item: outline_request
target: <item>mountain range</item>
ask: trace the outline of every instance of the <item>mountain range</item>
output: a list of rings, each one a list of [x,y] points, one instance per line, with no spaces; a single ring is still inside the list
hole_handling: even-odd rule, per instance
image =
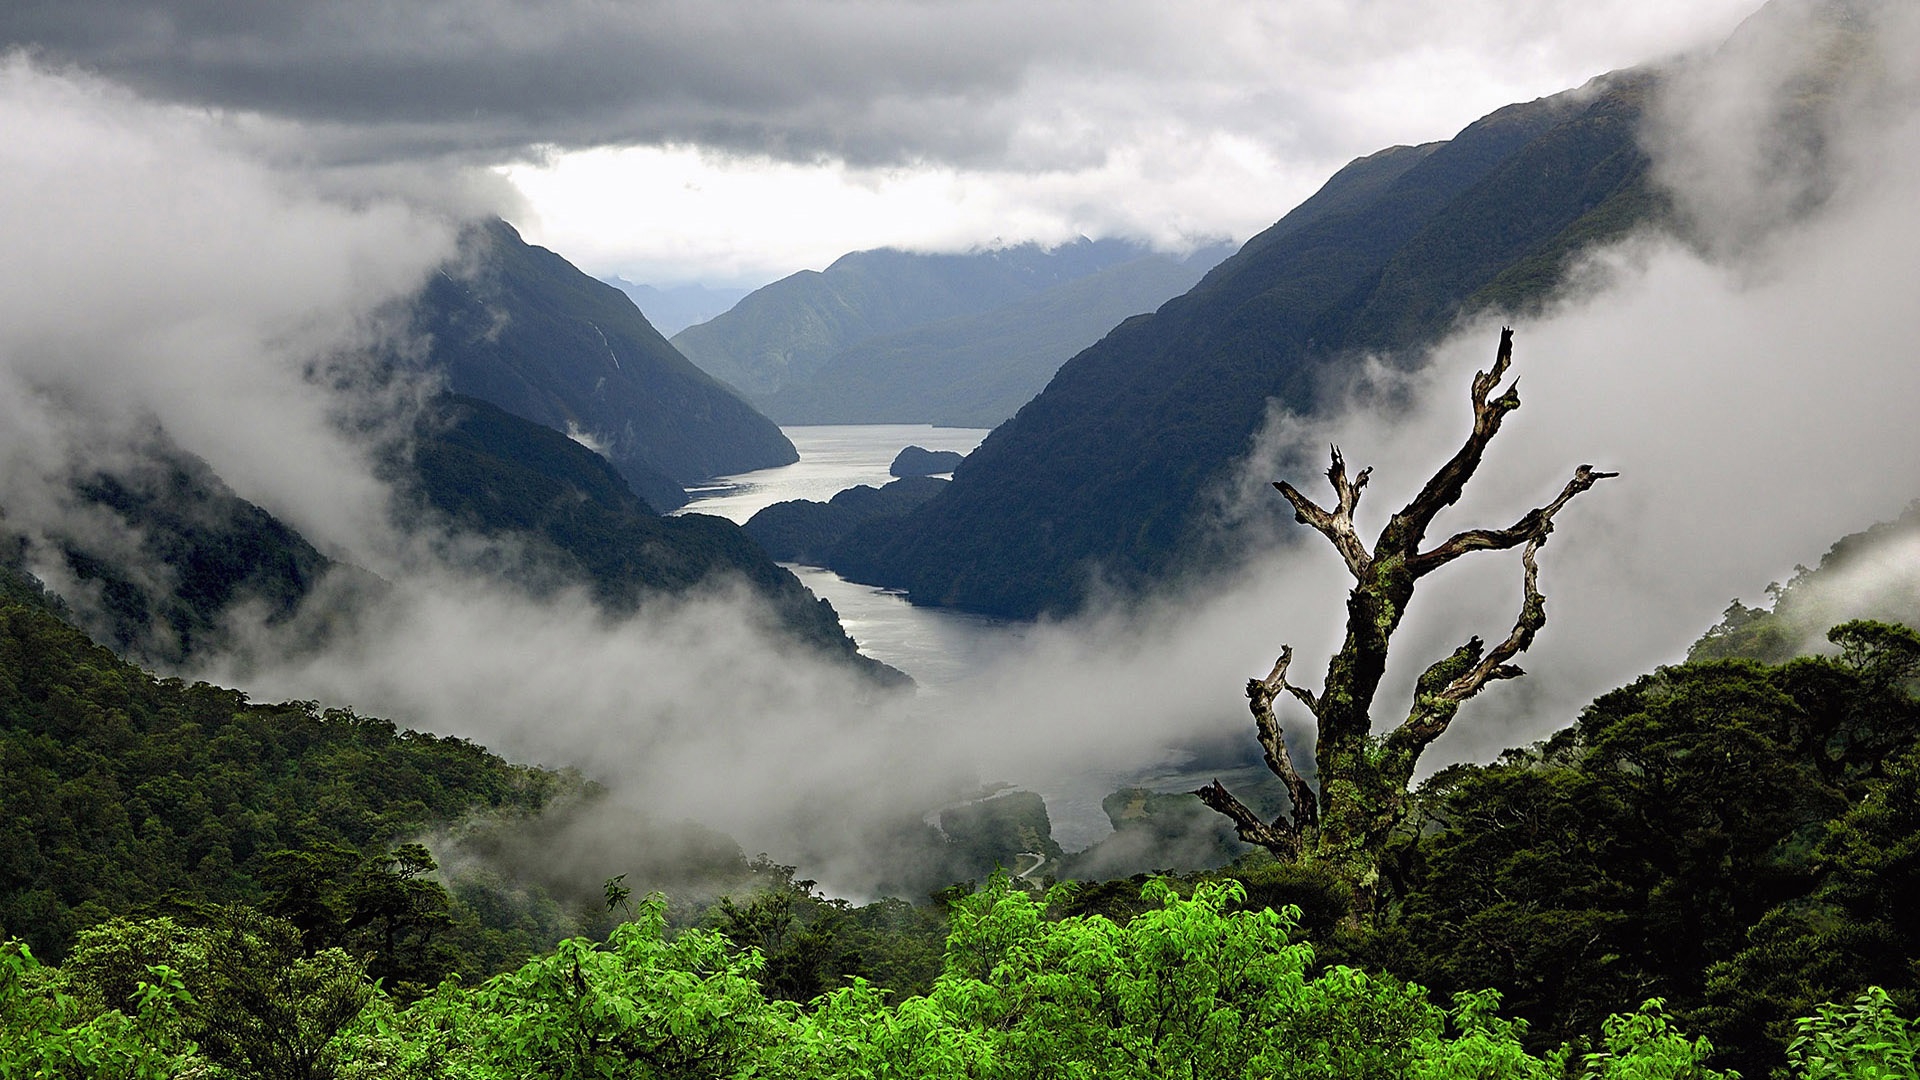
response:
[[[626,294],[642,312],[650,324],[662,335],[670,337],[686,327],[705,322],[727,311],[752,291],[746,288],[717,288],[696,284],[663,287],[635,283],[617,275],[603,280]]]
[[[1045,389],[963,462],[949,488],[886,530],[843,546],[833,568],[857,580],[904,589],[913,600],[1018,617],[1076,610],[1096,578],[1125,589],[1168,579],[1219,557],[1209,532],[1210,506],[1274,403],[1312,413],[1321,371],[1363,353],[1408,359],[1471,311],[1521,308],[1550,294],[1573,252],[1667,215],[1637,137],[1655,73],[1629,70],[1597,79],[1586,87],[1495,111],[1445,142],[1390,148],[1347,165],[1310,198],[1156,313],[1127,320],[1064,365]]]
[[[673,342],[691,361],[726,382],[782,423],[928,422],[969,427],[997,423],[1040,388],[1061,362],[1126,316],[1150,309],[1187,288],[1227,252],[1217,245],[1183,256],[1156,253],[1132,241],[1084,239],[1050,248],[1031,243],[970,253],[926,254],[887,249],[849,253],[820,272],[802,271],[757,290],[723,315],[674,335]]]
[[[1182,256],[1150,252],[1051,286],[1010,304],[857,340],[827,358],[811,375],[753,400],[766,414],[784,424],[915,423],[962,427],[993,427],[1007,419],[1044,387],[1063,362],[1129,316],[1152,310],[1195,285],[1204,273],[1232,253],[1229,247],[1214,244]]]

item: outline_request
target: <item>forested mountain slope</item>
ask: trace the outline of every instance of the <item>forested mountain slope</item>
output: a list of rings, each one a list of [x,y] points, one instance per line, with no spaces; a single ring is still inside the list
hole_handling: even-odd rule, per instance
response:
[[[416,302],[413,323],[428,345],[424,362],[445,372],[453,391],[484,400],[537,423],[592,440],[656,510],[670,510],[686,502],[682,487],[710,477],[791,463],[798,456],[775,425],[668,345],[621,290],[589,277],[549,250],[526,244],[511,226],[495,218],[468,231],[463,261],[433,277]]]
[[[990,428],[1004,421],[1043,388],[1061,364],[1129,316],[1147,312],[1194,286],[1205,272],[1231,253],[1229,248],[1206,247],[1184,257],[1150,253],[1052,287],[1026,299],[979,313],[942,320],[910,330],[864,339],[831,356],[809,377],[755,400],[767,414],[783,424],[913,423]]]
[[[855,579],[905,589],[913,600],[1021,617],[1072,610],[1084,600],[1093,575],[1126,589],[1175,574],[1205,555],[1207,509],[1274,401],[1310,413],[1320,370],[1364,350],[1409,351],[1441,334],[1460,314],[1490,302],[1512,305],[1541,297],[1557,280],[1564,255],[1578,244],[1616,235],[1659,214],[1661,201],[1649,192],[1636,128],[1653,75],[1626,71],[1563,94],[1501,109],[1444,143],[1390,149],[1349,164],[1311,198],[1155,314],[1129,320],[1064,365],[1047,388],[968,457],[950,488],[863,551],[847,554],[834,568]]]
[[[0,572],[0,772],[0,927],[56,958],[77,929],[117,913],[263,899],[265,858],[273,852],[342,845],[355,851],[403,839],[435,821],[456,819],[476,810],[532,812],[557,791],[555,774],[508,764],[468,741],[400,731],[386,721],[306,704],[253,705],[240,692],[151,676],[115,656],[60,619],[27,578],[0,567]]]
[[[1914,503],[1896,520],[1879,523],[1838,540],[1813,568],[1798,566],[1791,580],[1768,585],[1769,605],[1753,608],[1734,600],[1721,620],[1689,650],[1691,659],[1747,658],[1775,664],[1812,651],[1827,651],[1826,629],[1849,619],[1872,619],[1920,626],[1920,578],[1911,571],[1920,561],[1920,503]]]
[[[0,566],[20,571],[33,564],[60,591],[74,619],[103,643],[142,662],[172,669],[218,654],[232,644],[231,620],[244,610],[269,627],[292,620],[326,577],[335,576],[335,595],[344,602],[382,587],[371,575],[326,557],[298,532],[258,506],[238,496],[205,464],[156,431],[135,448],[43,497],[63,510],[44,521],[8,520],[0,507]]]
[[[393,528],[440,551],[450,565],[539,595],[567,585],[584,586],[608,613],[628,616],[650,597],[680,594],[702,584],[742,583],[766,601],[781,629],[838,662],[849,663],[890,684],[901,675],[859,654],[829,604],[815,597],[732,522],[701,514],[669,519],[653,512],[609,461],[560,433],[473,398],[447,395],[426,402],[410,435],[388,447],[380,470],[393,489]],[[207,465],[156,433],[142,448],[52,496],[72,507],[50,524],[0,519],[0,566],[39,569],[61,594],[75,621],[111,647],[138,661],[176,672],[212,660],[241,642],[236,629],[259,625],[275,628],[274,649],[320,649],[388,588],[385,582],[358,567],[330,559],[290,526],[233,492]]]
[[[869,339],[1008,305],[1068,282],[1147,255],[1142,246],[1118,240],[1082,240],[1048,249],[1033,243],[969,254],[921,254],[891,249],[855,252],[841,257],[823,271],[802,271],[755,291],[721,316],[675,334],[672,343],[697,365],[757,400],[789,386],[804,385],[838,353]]]
[[[619,614],[632,613],[647,597],[680,593],[700,584],[741,580],[770,604],[784,627],[812,647],[889,682],[901,681],[899,673],[859,654],[828,601],[815,598],[791,572],[775,564],[741,527],[725,519],[699,513],[667,518],[653,513],[606,460],[558,432],[521,419],[481,401],[455,395],[439,400],[422,420],[422,437],[415,443],[401,479],[407,497],[446,516],[460,533],[532,541],[500,546],[489,571],[537,589],[558,584],[585,584],[602,607]]]

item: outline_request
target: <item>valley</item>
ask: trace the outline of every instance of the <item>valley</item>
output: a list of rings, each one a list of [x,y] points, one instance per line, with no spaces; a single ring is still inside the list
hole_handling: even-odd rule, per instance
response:
[[[1911,1076],[1920,1037],[1920,447],[1910,413],[1920,394],[1920,17],[1895,0],[1621,0],[1485,19],[1420,0],[1361,21],[1353,4],[1182,13],[1119,2],[1072,31],[1043,11],[781,5],[750,19],[557,4],[539,16],[452,0],[433,10],[223,13],[146,0],[122,21],[0,11],[0,348],[0,1076],[305,1080],[567,1077],[1699,1077]]]

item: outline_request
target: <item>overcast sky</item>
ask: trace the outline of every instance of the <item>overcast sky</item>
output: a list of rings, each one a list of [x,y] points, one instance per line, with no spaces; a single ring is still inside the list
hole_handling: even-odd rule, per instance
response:
[[[1127,234],[1174,246],[1204,238],[1244,239],[1300,201],[1344,161],[1388,145],[1442,139],[1497,106],[1575,86],[1598,73],[1722,39],[1759,0],[1030,0],[638,0],[634,2],[458,0],[221,3],[202,0],[13,0],[0,7],[0,40],[52,65],[76,65],[153,100],[215,111],[233,137],[284,161],[321,167],[344,186],[404,191],[504,213],[528,234],[597,273],[656,283],[754,284],[881,244],[954,250],[1002,241]]]

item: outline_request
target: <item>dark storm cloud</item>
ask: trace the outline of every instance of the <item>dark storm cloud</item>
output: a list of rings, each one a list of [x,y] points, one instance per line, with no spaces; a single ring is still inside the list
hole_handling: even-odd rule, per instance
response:
[[[435,158],[490,163],[594,146],[677,143],[796,161],[831,157],[858,165],[942,164],[1026,171],[1094,166],[1116,148],[1183,131],[1231,131],[1318,167],[1389,142],[1426,138],[1505,102],[1551,92],[1605,70],[1722,33],[1754,0],[1702,0],[1678,15],[1646,0],[1460,0],[1309,0],[1281,5],[1234,0],[1049,0],[674,0],[518,2],[514,0],[347,0],[241,3],[186,0],[19,0],[0,6],[0,42],[97,72],[155,98],[269,120],[266,133],[299,157],[330,162]]]
[[[569,148],[610,143],[683,142],[797,158],[823,154],[859,161],[921,156],[967,159],[1003,152],[1010,124],[997,106],[1019,87],[1040,43],[1066,39],[1094,52],[1134,49],[1140,20],[1098,20],[1096,5],[919,4],[782,2],[749,5],[651,0],[639,3],[517,3],[500,0],[239,4],[165,0],[132,0],[120,3],[28,2],[0,10],[0,39],[90,68],[166,100],[262,113],[336,131],[342,146],[377,155],[464,152],[495,156],[535,145]]]

